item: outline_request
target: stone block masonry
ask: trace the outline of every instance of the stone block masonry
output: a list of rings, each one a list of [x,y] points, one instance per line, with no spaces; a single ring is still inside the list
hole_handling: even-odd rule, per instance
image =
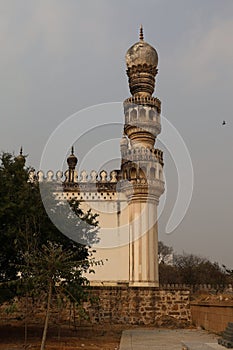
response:
[[[191,324],[190,297],[190,291],[186,289],[178,289],[174,288],[168,289],[161,289],[154,287],[130,287],[126,285],[119,286],[95,286],[88,288],[89,301],[80,306],[84,308],[85,313],[81,312],[86,317],[80,318],[79,307],[76,311],[74,316],[73,310],[73,305],[68,304],[59,310],[55,299],[51,309],[50,325],[59,325],[70,324],[74,322],[74,317],[77,325],[111,324],[156,326],[160,327],[164,326],[178,328],[187,326]],[[25,315],[25,298],[14,300],[13,304],[3,304],[0,308],[0,324],[13,323],[20,320],[24,323]],[[32,299],[28,299],[28,320],[29,324],[43,324],[45,315],[46,307],[45,298],[35,301],[34,303]]]
[[[166,326],[183,327],[188,325],[191,323],[190,300],[190,290],[180,290],[172,289],[164,290],[154,287],[130,287],[126,285],[124,286],[115,286],[91,287],[90,293],[94,300],[93,302],[83,303],[88,316],[88,323],[95,324],[102,324],[106,323],[111,324],[151,325],[160,326]]]

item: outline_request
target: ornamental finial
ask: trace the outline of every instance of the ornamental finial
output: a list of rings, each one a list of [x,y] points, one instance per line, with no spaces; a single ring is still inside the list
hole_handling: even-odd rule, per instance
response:
[[[69,168],[69,170],[74,170],[76,165],[77,165],[78,160],[77,158],[74,154],[74,146],[72,146],[71,149],[71,153],[69,157],[68,156],[67,161]]]
[[[140,27],[140,32],[139,37],[140,41],[143,41],[144,39],[143,28],[142,23]]]
[[[26,159],[24,155],[23,154],[23,148],[21,145],[19,154],[15,159],[19,161],[23,164],[24,167]]]

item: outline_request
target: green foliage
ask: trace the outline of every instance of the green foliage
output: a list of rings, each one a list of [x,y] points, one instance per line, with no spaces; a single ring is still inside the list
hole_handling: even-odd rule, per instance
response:
[[[0,252],[0,281],[8,281],[16,277],[17,272],[15,268],[15,263],[19,261],[20,258],[18,253],[15,249],[15,241],[20,228],[22,225],[22,221],[24,202],[22,194],[25,190],[25,197],[28,197],[26,182],[27,184],[27,174],[21,163],[16,160],[14,160],[10,154],[3,154],[1,159],[2,163],[0,167],[0,199],[1,197],[0,206],[0,244],[2,248]]]
[[[26,252],[24,255],[24,264],[20,266],[21,275],[20,279],[27,288],[28,293],[35,296],[44,292],[47,294],[50,282],[52,284],[53,294],[58,296],[58,302],[60,302],[64,296],[72,302],[78,302],[86,296],[82,286],[87,286],[88,282],[87,278],[82,276],[83,272],[83,265],[86,261],[79,260],[76,252],[69,250],[65,250],[62,245],[52,242],[47,242],[47,244],[36,250],[31,252]]]
[[[97,216],[90,211],[83,212],[78,202],[74,200],[64,203],[55,200],[54,193],[57,189],[57,184],[53,182],[42,184],[40,187],[35,178],[30,182],[30,168],[25,168],[25,162],[23,156],[14,158],[11,154],[3,153],[1,157],[0,174],[0,242],[1,246],[0,257],[0,282],[1,302],[12,298],[16,295],[30,297],[45,295],[47,308],[41,346],[41,350],[44,350],[52,300],[55,295],[60,309],[64,300],[68,300],[75,304],[87,297],[83,287],[88,285],[88,280],[83,276],[83,272],[90,271],[95,263],[89,248],[94,243],[98,241],[98,225]],[[27,326],[25,320],[25,335],[27,332]],[[56,221],[56,226],[52,223]],[[41,198],[42,192],[43,203]]]
[[[25,253],[24,259],[24,263],[20,268],[22,284],[26,296],[40,297],[44,294],[46,301],[46,313],[43,334],[41,344],[41,350],[45,349],[46,340],[49,323],[50,311],[53,298],[55,295],[57,298],[58,309],[61,310],[64,302],[65,306],[67,300],[74,304],[80,305],[81,301],[87,298],[87,293],[83,287],[88,285],[88,280],[84,277],[82,275],[84,269],[83,267],[84,261],[80,260],[77,260],[77,253],[70,250],[65,250],[62,245],[50,242],[46,242],[48,243],[35,251]]]
[[[18,272],[21,267],[28,265],[27,255],[36,254],[45,254],[45,247],[49,248],[49,242],[54,242],[51,244],[57,244],[57,249],[71,254],[70,259],[75,263],[79,260],[79,268],[75,275],[77,279],[79,270],[79,283],[82,285],[81,271],[86,271],[89,267],[90,250],[89,246],[98,240],[98,225],[97,216],[90,211],[86,213],[82,211],[78,202],[74,200],[66,204],[57,202],[54,198],[53,193],[56,188],[56,183],[44,183],[39,189],[39,184],[35,181],[29,183],[29,172],[33,169],[24,167],[24,161],[18,157],[14,158],[11,154],[3,153],[1,157],[0,174],[0,242],[1,246],[0,257],[0,276],[1,302],[12,297],[17,293],[24,293],[24,288]],[[54,225],[50,219],[56,220],[67,235],[65,235]],[[43,204],[40,191],[42,191],[49,217],[46,211]],[[70,281],[70,289],[72,284]]]

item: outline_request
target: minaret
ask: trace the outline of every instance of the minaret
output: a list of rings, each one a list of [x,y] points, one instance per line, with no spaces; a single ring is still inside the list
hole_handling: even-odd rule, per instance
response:
[[[122,159],[121,166],[122,190],[127,196],[129,212],[129,281],[131,286],[158,286],[158,241],[157,208],[161,194],[164,192],[163,169],[163,152],[154,148],[156,138],[161,130],[160,118],[161,104],[160,100],[152,96],[155,86],[155,77],[157,73],[158,55],[155,49],[150,45],[144,41],[143,29],[141,25],[140,31],[139,42],[135,43],[126,53],[126,57],[127,73],[129,81],[129,88],[132,96],[124,101],[124,112],[125,116],[124,133],[121,143],[121,153]]]

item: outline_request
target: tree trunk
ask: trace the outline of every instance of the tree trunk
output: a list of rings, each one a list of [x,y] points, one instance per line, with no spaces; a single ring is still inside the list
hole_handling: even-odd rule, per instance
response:
[[[74,302],[73,304],[73,313],[74,327],[75,331],[77,331],[76,320],[76,307]]]
[[[28,292],[26,295],[26,301],[25,310],[26,308],[25,312],[26,310],[25,315],[25,322],[24,337],[24,345],[25,349],[27,345],[28,331]]]
[[[58,304],[58,341],[60,341],[61,333],[61,310],[62,312],[61,302],[59,306]]]
[[[43,334],[41,343],[41,347],[40,350],[44,350],[45,348],[46,339],[48,327],[50,312],[50,308],[52,296],[52,279],[49,284],[48,296],[47,303],[47,307],[45,320]]]

